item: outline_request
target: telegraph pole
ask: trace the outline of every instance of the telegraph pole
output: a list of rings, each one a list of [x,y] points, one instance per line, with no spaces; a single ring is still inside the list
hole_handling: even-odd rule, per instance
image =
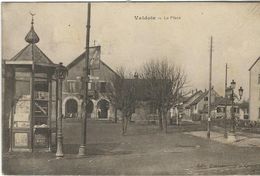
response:
[[[92,3],[88,2],[88,9],[87,22],[86,31],[87,29],[86,38],[86,42],[85,61],[85,67],[83,71],[84,74],[83,79],[83,92],[84,90],[83,97],[83,106],[82,111],[83,111],[81,135],[81,144],[79,148],[79,152],[78,155],[81,156],[85,156],[86,154],[86,141],[87,117],[88,113],[87,115],[88,94],[88,90],[89,74],[89,50],[90,32],[90,24],[91,8],[91,4]]]
[[[210,65],[209,70],[209,89],[208,104],[208,117],[207,132],[207,137],[209,140],[210,136],[210,130],[211,124],[210,126],[211,118],[211,96],[212,82],[211,84],[212,78],[212,45],[213,39],[211,35],[210,53],[210,60],[209,65],[210,63],[209,67]]]
[[[226,125],[227,121],[227,100],[228,102],[227,97],[227,92],[226,94],[227,86],[227,72],[228,66],[226,62],[225,75],[225,110],[224,125],[224,131],[225,129],[224,134],[224,138],[227,138],[228,137],[227,130],[227,123]]]

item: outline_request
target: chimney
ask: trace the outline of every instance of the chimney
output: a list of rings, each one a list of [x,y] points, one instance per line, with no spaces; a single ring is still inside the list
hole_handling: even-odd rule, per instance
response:
[[[208,89],[205,89],[205,93],[207,90]]]
[[[197,87],[195,91],[196,93],[197,91]]]
[[[192,94],[193,96],[194,92],[192,89]]]
[[[137,72],[135,72],[134,77],[135,79],[139,79],[137,78],[139,77]]]

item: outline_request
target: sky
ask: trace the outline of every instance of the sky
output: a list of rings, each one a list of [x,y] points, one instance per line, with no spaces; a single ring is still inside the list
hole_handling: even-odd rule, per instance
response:
[[[212,83],[219,94],[223,95],[225,78],[225,63],[228,63],[228,84],[234,79],[237,84],[237,90],[241,85],[244,89],[244,98],[248,99],[249,85],[249,68],[260,55],[260,3],[231,3],[195,2],[149,3],[110,3],[92,3],[91,18],[90,45],[101,45],[101,59],[113,69],[122,66],[133,72],[138,71],[143,64],[153,59],[166,59],[171,63],[179,66],[187,73],[188,88],[204,90],[209,87],[210,38],[213,37],[213,50]],[[45,54],[55,63],[63,62],[66,66],[83,52],[85,47],[86,33],[87,3],[2,3],[2,59],[10,59],[27,45],[24,38],[30,28],[31,18],[29,12],[35,13],[35,30],[40,38],[38,45]],[[139,16],[155,17],[155,20],[135,19]]]

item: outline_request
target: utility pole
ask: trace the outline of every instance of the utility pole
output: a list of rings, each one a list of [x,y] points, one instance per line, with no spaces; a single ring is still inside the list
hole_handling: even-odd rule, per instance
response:
[[[225,110],[224,125],[224,131],[225,129],[224,134],[224,138],[227,138],[228,137],[227,130],[227,123],[226,125],[227,121],[227,101],[228,103],[227,96],[227,92],[226,94],[227,86],[227,74],[228,66],[226,62],[225,75],[225,90],[224,88],[225,92],[225,109],[223,110]]]
[[[83,81],[83,92],[84,90],[83,97],[83,106],[82,111],[83,111],[81,135],[81,144],[79,148],[79,152],[78,155],[81,156],[85,156],[86,154],[86,141],[87,119],[87,113],[88,95],[88,91],[89,73],[89,50],[90,32],[90,22],[91,8],[91,4],[92,3],[88,2],[88,10],[87,23],[86,30],[87,28],[86,38],[86,42],[85,61],[85,67],[83,71],[84,72]]]
[[[211,96],[212,82],[211,84],[212,78],[212,45],[213,39],[211,35],[210,53],[210,58],[209,67],[210,65],[209,72],[209,89],[208,104],[208,117],[207,132],[207,137],[209,140],[210,136],[210,130],[211,124],[210,126],[211,118]]]

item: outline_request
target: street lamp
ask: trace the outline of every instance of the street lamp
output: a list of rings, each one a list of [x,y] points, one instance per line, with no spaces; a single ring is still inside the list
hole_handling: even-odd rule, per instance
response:
[[[231,86],[232,90],[234,90],[236,86],[236,82],[233,80],[232,79]]]
[[[231,111],[231,116],[232,114],[231,121],[232,122],[231,133],[233,133],[234,135],[235,131],[235,119],[234,104],[235,96],[234,91],[236,86],[236,82],[233,80],[232,79],[231,85],[232,86],[230,86],[232,90],[231,97],[232,104]],[[241,86],[238,91],[239,91],[239,99],[241,99],[243,94],[243,89]]]
[[[57,124],[57,143],[56,158],[58,159],[63,157],[63,142],[62,125],[62,82],[65,78],[68,72],[67,71],[66,67],[64,67],[62,63],[58,63],[60,64],[56,67],[55,74],[55,76],[57,80],[58,86],[57,84],[58,92],[57,98],[58,104],[57,102],[58,107],[55,107],[58,109],[58,113]]]

